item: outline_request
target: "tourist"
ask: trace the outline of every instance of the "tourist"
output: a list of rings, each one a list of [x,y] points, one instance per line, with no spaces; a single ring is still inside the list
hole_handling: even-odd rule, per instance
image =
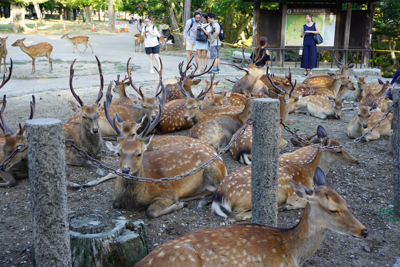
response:
[[[268,42],[266,37],[265,36],[261,36],[259,40],[259,45],[256,49],[253,55],[253,52],[250,57],[251,59],[251,63],[253,63],[257,62],[256,66],[264,67],[267,62],[267,66],[269,66],[270,62],[269,50],[268,52],[267,47]],[[261,60],[258,62],[256,61]],[[262,59],[262,60],[259,59],[263,58]]]
[[[219,39],[219,33],[221,29],[219,24],[217,20],[215,18],[215,14],[213,13],[208,13],[208,22],[211,23],[212,30],[211,34],[210,49],[210,57],[211,59],[215,59],[214,67],[212,71],[211,72],[215,73],[219,73],[220,72],[219,65],[220,65],[219,52],[221,46],[221,42]]]
[[[303,25],[300,37],[303,38],[304,36],[303,45],[303,50],[301,64],[301,68],[305,69],[303,76],[312,75],[312,69],[317,67],[318,63],[317,60],[317,50],[316,43],[313,38],[313,34],[319,34],[320,32],[317,24],[313,22],[312,15],[311,13],[307,13],[306,16],[307,23]],[[307,69],[309,69],[309,73],[307,73]]]
[[[400,69],[398,70],[396,71],[394,75],[390,84],[393,85],[396,81],[397,80],[399,79],[400,75]],[[390,86],[387,90],[386,96],[390,99],[392,100],[393,99],[392,90],[392,86]],[[400,59],[399,57],[398,66],[400,68]]]
[[[159,44],[158,37],[159,33],[156,26],[151,24],[151,20],[149,16],[144,17],[144,24],[142,27],[142,34],[144,38],[144,42],[146,54],[149,55],[149,59],[150,73],[154,73],[153,64],[153,57],[158,65],[158,69],[160,69],[159,50]]]
[[[204,13],[203,15],[202,13],[201,23],[197,26],[196,31],[196,49],[198,54],[199,60],[199,66],[200,70],[201,70],[206,67],[207,63],[208,42],[208,38],[210,35],[211,31],[211,27],[207,22],[208,18],[208,14]]]
[[[192,51],[194,51],[194,55],[196,63],[199,64],[199,61],[198,54],[196,51],[196,31],[197,27],[201,22],[200,23],[201,13],[197,11],[195,12],[194,13],[194,17],[186,21],[185,27],[183,33],[184,38],[183,47],[186,47],[186,53],[187,61],[188,63],[191,59],[192,55]]]

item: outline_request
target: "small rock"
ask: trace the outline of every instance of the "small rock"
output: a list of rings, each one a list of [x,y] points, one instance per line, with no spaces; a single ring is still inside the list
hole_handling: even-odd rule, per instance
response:
[[[344,240],[345,239],[340,239],[340,243],[341,241],[343,244]]]
[[[9,208],[10,209],[12,209],[14,207],[14,203],[10,203]]]
[[[385,253],[382,253],[379,255],[384,256],[385,256]]]
[[[354,255],[350,255],[350,258],[353,259],[356,257]]]
[[[368,246],[364,246],[364,248],[363,248],[366,252],[370,252],[371,251],[369,247]]]

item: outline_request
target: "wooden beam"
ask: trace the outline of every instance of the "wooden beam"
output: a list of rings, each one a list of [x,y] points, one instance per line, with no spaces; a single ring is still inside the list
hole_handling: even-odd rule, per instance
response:
[[[191,0],[185,0],[184,13],[185,16],[184,21],[185,22],[191,18]]]
[[[253,17],[253,47],[255,47],[258,45],[258,41],[260,37],[261,29],[260,31],[261,23],[261,14],[260,5],[261,1],[259,0],[254,0],[253,3],[254,12]]]
[[[346,19],[345,23],[344,48],[344,49],[348,49],[349,48],[350,32],[351,21],[352,11],[352,2],[348,2],[347,7]]]
[[[373,23],[373,19],[374,11],[376,6],[376,2],[373,2],[368,4],[367,22],[365,26],[366,28],[365,30],[366,34],[365,38],[364,47],[366,49],[371,49],[371,42]],[[365,53],[364,57],[361,60],[362,67],[367,67],[370,59],[370,53]]]
[[[340,37],[341,32],[340,31],[340,25],[342,17],[341,14],[342,9],[342,5],[343,4],[339,3],[337,4],[336,5],[336,18],[335,33],[334,48],[339,49],[341,45],[339,35]]]
[[[281,32],[281,39],[280,48],[284,48],[285,46],[285,37],[287,22],[287,4],[286,0],[283,4],[282,2],[282,15]],[[280,55],[281,59],[280,60],[283,67],[284,56],[283,52],[279,51],[281,52],[277,54]]]

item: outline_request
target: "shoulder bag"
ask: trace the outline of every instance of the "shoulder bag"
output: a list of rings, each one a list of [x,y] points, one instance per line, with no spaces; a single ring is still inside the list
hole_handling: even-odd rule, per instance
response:
[[[315,34],[314,33],[313,38],[316,43],[316,44],[320,44],[323,43],[323,39],[321,35],[319,34]]]

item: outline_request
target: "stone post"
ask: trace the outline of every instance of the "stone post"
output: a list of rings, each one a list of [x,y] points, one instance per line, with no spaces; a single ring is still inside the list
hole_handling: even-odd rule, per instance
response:
[[[400,107],[398,107],[393,110],[393,117],[392,126],[393,134],[392,138],[393,138],[392,142],[393,150],[393,171],[394,199],[393,204],[394,202],[394,209],[397,216],[400,217]],[[393,104],[400,104],[400,83],[395,83],[392,89],[393,99]]]
[[[26,121],[26,128],[28,151],[28,158],[29,176],[31,188],[32,214],[33,235],[34,241],[35,261],[37,267],[47,266],[52,267],[71,266],[71,256],[69,230],[67,207],[66,171],[65,154],[65,144],[61,121],[57,119],[35,119]]]
[[[279,100],[266,98],[261,99],[255,99],[253,103],[253,112],[252,116],[255,121],[253,125],[252,156],[252,177],[251,185],[252,203],[251,207],[252,213],[252,222],[261,223],[276,226],[278,210],[277,204],[278,196],[278,171],[279,149],[279,129],[280,115],[279,111],[280,105]]]

